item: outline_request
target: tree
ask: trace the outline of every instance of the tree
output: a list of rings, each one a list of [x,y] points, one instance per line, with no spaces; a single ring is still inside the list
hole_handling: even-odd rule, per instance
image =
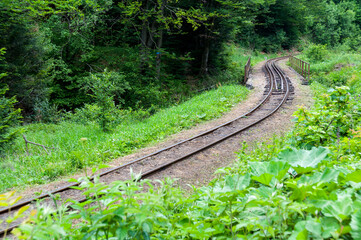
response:
[[[339,3],[336,3],[332,1],[320,1],[315,3],[315,7],[308,9],[308,15],[307,19],[306,24],[308,31],[307,31],[314,42],[321,44],[326,44],[330,46],[334,46],[338,44],[343,43],[348,39],[357,36],[358,31],[357,26],[355,22],[356,18],[355,9],[356,5],[352,3],[347,1],[343,1]]]
[[[21,131],[20,129],[16,129],[12,128],[18,124],[21,117],[21,109],[15,109],[13,105],[17,102],[14,96],[10,99],[5,97],[5,94],[8,89],[7,87],[3,88],[0,88],[0,152],[5,144],[11,141],[15,137],[17,133]],[[0,51],[0,61],[4,60],[3,59],[2,55],[6,54],[5,53],[5,49],[3,47]],[[6,73],[0,73],[0,79],[6,76]]]
[[[90,74],[90,77],[85,78],[84,87],[91,95],[96,101],[96,103],[100,108],[100,112],[98,117],[100,126],[102,130],[106,132],[111,130],[111,124],[115,117],[114,111],[115,113],[116,107],[114,101],[114,97],[123,93],[127,89],[129,89],[129,85],[128,82],[124,81],[124,75],[114,72],[110,72],[105,69],[103,73],[94,74]]]
[[[0,88],[8,87],[9,89],[6,94],[9,97],[16,96],[19,101],[16,106],[23,109],[25,114],[31,114],[35,99],[46,98],[49,92],[49,87],[47,81],[44,60],[45,48],[42,43],[42,36],[37,26],[24,17],[23,13],[12,9],[12,3],[7,3],[4,1],[0,1],[0,46],[6,48],[6,52],[3,56],[4,58],[0,65],[0,71],[9,73],[0,80]]]

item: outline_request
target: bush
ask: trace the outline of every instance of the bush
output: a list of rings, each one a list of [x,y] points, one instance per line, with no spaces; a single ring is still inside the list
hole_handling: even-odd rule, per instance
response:
[[[19,119],[21,118],[20,112],[22,111],[20,109],[16,109],[15,110],[14,105],[17,101],[16,101],[15,97],[11,98],[10,99],[5,97],[5,94],[8,89],[9,88],[2,88],[4,89],[0,89],[0,150],[3,148],[4,144],[10,142],[21,129],[13,129],[12,126],[14,126],[19,123]]]
[[[360,116],[359,118],[360,104],[351,97],[348,87],[337,87],[334,89],[329,89],[327,93],[319,97],[319,105],[313,110],[308,110],[301,108],[295,112],[296,122],[295,126],[294,143],[297,147],[307,147],[320,146],[326,144],[331,145],[338,141],[343,137],[350,137],[350,129],[355,129],[361,121]]]
[[[50,104],[48,99],[42,100],[39,99],[35,101],[34,108],[34,117],[33,115],[34,120],[38,122],[49,123],[56,123],[60,121],[61,119],[61,111],[59,111],[57,105],[53,104],[53,105]]]
[[[120,96],[128,89],[130,89],[129,83],[124,79],[125,77],[123,74],[115,72],[110,72],[104,69],[104,72],[99,74],[92,74],[87,78],[85,80],[84,88],[91,93],[91,94],[95,99],[97,104],[100,108],[100,113],[97,120],[100,126],[103,131],[107,131],[111,130],[111,123],[115,120],[113,112],[117,110],[115,105],[114,98],[117,97],[118,102],[122,104],[123,100]]]
[[[69,112],[65,115],[66,119],[76,123],[87,125],[87,124],[96,123],[98,122],[100,117],[103,112],[103,111],[99,105],[95,104],[84,104],[86,105],[82,108],[77,108],[74,113]],[[110,111],[107,113],[111,115],[112,122],[110,126],[119,124],[129,112],[128,110],[123,110],[116,108],[118,107],[114,107],[110,109],[107,109]]]
[[[307,58],[311,61],[322,61],[327,57],[328,53],[326,46],[327,45],[311,44],[305,52]]]
[[[327,87],[331,87],[342,86],[346,84],[347,84],[348,81],[352,72],[350,68],[348,67],[342,67],[341,65],[342,68],[336,71],[331,72],[328,74],[323,74],[316,76],[313,77],[313,81],[316,81],[322,84]]]

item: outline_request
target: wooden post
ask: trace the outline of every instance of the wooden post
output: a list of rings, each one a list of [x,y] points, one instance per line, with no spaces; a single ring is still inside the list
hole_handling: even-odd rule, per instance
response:
[[[251,65],[251,57],[249,57],[249,58],[246,65],[245,66],[245,73],[244,80],[243,84],[245,85],[248,79]]]
[[[292,56],[290,56],[290,61],[291,67],[303,77],[308,80],[310,79],[310,64],[302,60]]]

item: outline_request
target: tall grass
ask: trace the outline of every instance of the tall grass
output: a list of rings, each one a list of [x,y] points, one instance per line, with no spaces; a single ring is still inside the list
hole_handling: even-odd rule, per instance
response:
[[[245,87],[238,85],[228,85],[200,94],[179,105],[164,109],[145,119],[140,119],[135,111],[124,118],[111,134],[102,132],[96,124],[83,125],[67,121],[56,124],[32,124],[25,126],[25,134],[28,140],[54,148],[47,154],[41,147],[30,145],[29,149],[30,157],[26,154],[24,141],[20,136],[6,151],[0,162],[0,193],[8,189],[33,184],[42,184],[66,174],[74,173],[87,166],[96,165],[124,155],[161,140],[172,134],[188,128],[204,121],[219,117],[225,112],[230,110],[233,105],[245,99],[249,91]]]
[[[361,55],[357,52],[352,52],[344,51],[341,47],[333,49],[328,49],[327,53],[323,59],[316,61],[312,60],[305,54],[299,55],[298,57],[306,61],[310,62],[311,66],[311,82],[317,82],[323,85],[327,88],[344,85],[349,85],[352,92],[357,92],[360,87],[361,90]]]

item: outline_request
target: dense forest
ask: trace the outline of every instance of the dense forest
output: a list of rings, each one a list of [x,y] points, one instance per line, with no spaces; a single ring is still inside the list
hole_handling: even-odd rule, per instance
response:
[[[236,44],[252,51],[276,52],[283,50],[300,50],[310,42],[330,46],[345,44],[351,49],[357,50],[361,43],[359,33],[361,22],[361,4],[358,0],[340,1],[325,1],[304,0],[293,2],[284,0],[210,1],[119,1],[105,0],[37,1],[33,0],[19,1],[2,0],[0,4],[2,58],[0,67],[2,89],[8,89],[5,95],[8,99],[16,97],[15,108],[20,108],[25,122],[56,122],[61,112],[72,112],[85,106],[98,105],[101,110],[109,112],[111,108],[124,109],[155,109],[180,101],[194,90],[208,84],[230,80],[237,81],[242,78],[242,66],[234,66],[227,53],[226,49],[229,44]]]
[[[72,207],[63,204],[56,209],[40,205],[32,211],[23,225],[11,232],[21,239],[361,239],[361,0],[200,0],[0,0],[0,194],[0,206],[9,206],[20,200],[7,191],[50,182],[71,174],[92,168],[96,171],[104,167],[104,163],[133,152],[197,124],[218,117],[246,98],[251,90],[243,86],[244,65],[250,56],[254,64],[275,56],[294,54],[311,64],[310,91],[315,96],[314,105],[311,109],[301,106],[294,114],[294,128],[284,136],[276,136],[271,140],[248,149],[244,142],[233,165],[218,170],[215,179],[201,188],[193,187],[191,192],[177,187],[175,180],[163,179],[154,186],[152,181],[135,179],[105,185],[89,178],[73,179],[88,198],[85,203],[72,202]],[[44,147],[24,145],[25,136]],[[25,208],[7,221],[8,225],[24,214]]]

